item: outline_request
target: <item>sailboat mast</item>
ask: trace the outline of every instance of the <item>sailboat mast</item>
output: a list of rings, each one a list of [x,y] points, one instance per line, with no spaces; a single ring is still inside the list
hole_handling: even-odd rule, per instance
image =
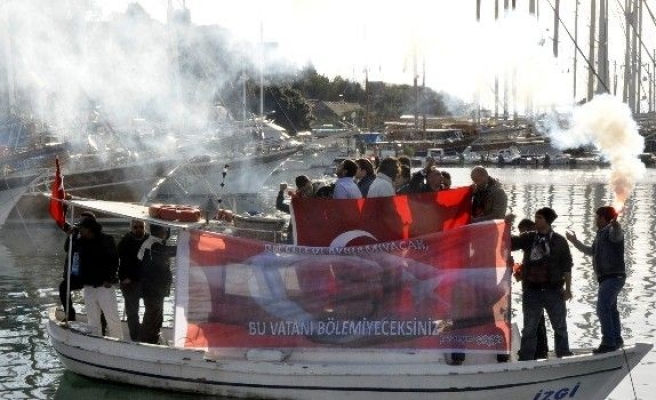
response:
[[[599,17],[598,61],[597,76],[598,80],[597,87],[597,93],[605,93],[609,82],[608,49],[608,4],[607,0],[600,0],[599,5]]]
[[[366,131],[370,133],[370,96],[369,92],[370,88],[369,89],[368,71],[368,67],[365,67],[365,93],[366,109],[365,113],[366,113],[365,117]]]
[[[416,43],[413,53],[413,81],[415,96],[414,119],[414,128],[416,134],[419,130],[418,117],[419,98],[418,77],[417,54]]]
[[[636,107],[634,112],[639,114],[641,113],[642,85],[642,49],[640,45],[636,44],[637,60],[636,67],[637,65],[636,88]],[[642,1],[638,0],[636,4],[637,7],[636,12],[637,23],[636,28],[637,32],[636,36],[638,41],[642,44],[642,34],[643,16],[642,9],[643,11]]]
[[[263,27],[263,23],[264,22],[260,21],[260,67],[259,65],[260,73],[260,96],[259,113],[261,118],[264,118],[264,75],[263,71],[264,67],[264,44]]]
[[[422,60],[422,87],[421,91],[423,103],[425,104],[426,101],[426,68],[425,57]],[[427,122],[426,113],[426,109],[425,105],[422,108],[422,125],[423,139],[426,139],[426,126]]]
[[[576,103],[577,91],[577,69],[578,53],[575,45],[573,51],[574,52],[573,59],[573,98]],[[575,0],[575,17],[574,38],[575,44],[578,43],[578,24],[579,2]]]
[[[499,84],[498,71],[495,71],[494,90],[495,106],[494,104],[495,110],[495,121],[498,121],[499,115]],[[495,0],[495,20],[496,22],[499,18],[499,0]]]
[[[626,30],[625,39],[625,48],[624,71],[623,94],[623,100],[625,103],[629,103],[630,89],[630,76],[631,67],[630,63],[631,45],[631,20],[630,22],[631,8],[632,0],[625,0],[625,26]]]
[[[594,82],[595,78],[594,73],[595,47],[596,21],[596,0],[591,0],[590,17],[589,45],[589,63],[588,76],[587,99],[588,101],[592,100],[594,93]]]
[[[553,42],[553,53],[554,57],[558,58],[559,42],[559,18],[560,0],[555,0],[554,13],[553,27],[554,31]]]
[[[481,119],[481,103],[480,82],[478,78],[477,79],[475,93],[475,103],[476,107],[475,114],[476,125],[480,125]],[[476,19],[477,23],[480,23],[481,15],[481,0],[476,0]]]

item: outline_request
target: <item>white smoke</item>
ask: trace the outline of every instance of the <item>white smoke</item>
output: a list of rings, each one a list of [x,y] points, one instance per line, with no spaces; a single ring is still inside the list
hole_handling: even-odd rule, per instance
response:
[[[615,96],[608,94],[602,94],[596,96],[588,103],[574,109],[570,123],[570,127],[565,131],[551,131],[552,145],[562,150],[582,146],[592,145],[601,152],[604,157],[610,161],[610,170],[609,183],[614,196],[613,204],[617,210],[621,210],[635,186],[637,181],[642,178],[646,170],[644,163],[639,159],[639,155],[644,151],[644,138],[639,133],[637,125],[628,106]]]

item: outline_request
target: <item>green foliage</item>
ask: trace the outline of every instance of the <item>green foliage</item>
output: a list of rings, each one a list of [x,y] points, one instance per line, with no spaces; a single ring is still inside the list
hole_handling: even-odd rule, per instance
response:
[[[310,108],[304,97],[295,89],[288,86],[272,86],[265,89],[264,103],[265,109],[273,111],[273,115],[270,115],[276,123],[283,127],[293,135],[297,132],[310,129],[311,116],[310,115]]]

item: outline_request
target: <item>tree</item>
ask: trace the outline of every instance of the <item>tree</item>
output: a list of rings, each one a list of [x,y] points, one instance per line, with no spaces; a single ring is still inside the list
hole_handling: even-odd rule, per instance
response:
[[[299,91],[289,86],[270,86],[265,89],[264,103],[266,110],[274,111],[273,120],[293,135],[301,131],[310,129],[311,118],[309,105]]]

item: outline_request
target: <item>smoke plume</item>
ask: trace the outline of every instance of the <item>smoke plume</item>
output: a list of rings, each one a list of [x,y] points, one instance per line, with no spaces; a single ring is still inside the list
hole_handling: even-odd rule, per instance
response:
[[[634,120],[628,106],[616,97],[608,94],[596,95],[589,103],[574,109],[570,123],[570,127],[566,131],[551,135],[553,145],[560,149],[574,148],[579,146],[594,145],[610,163],[609,184],[614,195],[613,204],[617,210],[621,210],[638,181],[645,174],[645,166],[639,158],[644,149],[644,139],[639,133],[637,124]]]

